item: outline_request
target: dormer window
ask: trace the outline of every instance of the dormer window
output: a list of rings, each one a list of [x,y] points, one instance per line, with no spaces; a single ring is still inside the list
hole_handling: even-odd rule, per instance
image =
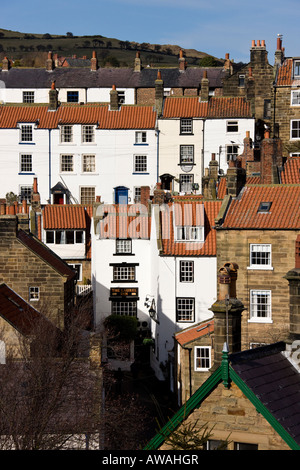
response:
[[[300,77],[300,60],[295,60],[294,63],[294,77]]]
[[[258,211],[260,213],[268,213],[270,210],[271,204],[272,206],[272,202],[261,202],[259,206]]]
[[[180,241],[185,242],[185,241],[194,242],[203,242],[204,240],[204,227],[200,226],[192,227],[194,226],[179,226],[177,227],[176,228],[176,241]]]

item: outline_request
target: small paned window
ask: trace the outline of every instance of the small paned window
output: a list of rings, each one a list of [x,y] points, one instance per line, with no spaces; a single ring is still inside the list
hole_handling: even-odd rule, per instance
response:
[[[71,103],[73,102],[77,103],[79,100],[79,92],[77,91],[67,91],[67,102]]]
[[[271,290],[250,290],[250,320],[260,322],[265,322],[271,320]]]
[[[266,268],[271,267],[271,245],[269,244],[250,244],[250,267],[263,269]]]
[[[23,91],[23,103],[34,103],[34,91]]]
[[[81,204],[86,205],[93,204],[91,203],[95,202],[95,187],[81,187],[80,190],[80,198]]]
[[[116,242],[116,254],[131,254],[132,252],[132,240],[130,239],[117,239]]]
[[[24,154],[23,153],[20,157],[20,171],[23,172],[32,172],[32,155]]]
[[[147,156],[145,155],[135,155],[134,158],[134,172],[137,173],[143,173],[147,172]]]
[[[190,261],[190,260],[187,261],[183,260],[185,261],[180,261],[180,282],[194,282],[194,261]]]
[[[74,168],[73,163],[73,155],[61,155],[61,172],[73,172]]]
[[[147,135],[146,131],[136,131],[135,134],[135,143],[138,144],[146,143],[147,141]]]
[[[83,163],[82,161],[83,167],[83,172],[86,173],[94,173],[95,171],[95,155],[83,155],[82,160],[83,158]]]
[[[32,301],[38,301],[39,299],[39,287],[29,287],[29,300]]]
[[[95,130],[94,126],[90,125],[83,125],[82,128],[82,142],[85,143],[93,143],[95,140]]]
[[[211,348],[208,346],[198,346],[194,348],[195,362],[195,371],[206,371],[210,369],[211,365]]]
[[[238,132],[238,121],[227,121],[227,132],[230,133],[234,132]]]
[[[177,298],[176,301],[176,321],[179,322],[194,322],[195,310],[195,299],[193,298],[188,298],[184,297],[186,298]]]
[[[192,122],[193,124],[193,122],[191,118],[184,118],[180,120],[180,133],[183,134],[192,134],[193,130]]]
[[[63,125],[60,130],[61,142],[64,143],[69,143],[73,142],[73,126],[69,125]]]
[[[112,314],[126,316],[131,316],[136,317],[137,315],[137,301],[113,301],[112,304]]]
[[[22,125],[21,128],[21,141],[24,142],[32,142],[33,140],[33,132],[32,125]]]

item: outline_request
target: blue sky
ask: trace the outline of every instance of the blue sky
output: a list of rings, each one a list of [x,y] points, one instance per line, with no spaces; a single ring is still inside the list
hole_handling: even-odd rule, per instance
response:
[[[286,56],[300,56],[299,32],[300,16],[299,0],[253,0],[249,1],[237,0],[163,0],[152,0],[148,2],[143,0],[90,0],[86,3],[81,0],[64,1],[56,0],[45,2],[38,0],[27,0],[25,4],[19,0],[1,0],[1,28],[27,33],[37,33],[64,34],[69,31],[76,35],[92,35],[96,34],[125,41],[146,42],[154,44],[170,44],[205,52],[223,59],[227,52],[235,62],[249,62],[249,52],[252,40],[265,40],[269,56],[269,62],[273,65],[276,46],[277,34],[282,34]]]

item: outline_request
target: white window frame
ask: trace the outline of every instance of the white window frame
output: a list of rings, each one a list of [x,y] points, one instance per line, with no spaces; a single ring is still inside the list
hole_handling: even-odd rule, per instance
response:
[[[147,142],[147,132],[145,131],[136,131],[135,134],[135,144],[146,144]]]
[[[293,76],[295,77],[299,77],[300,75],[300,60],[294,60],[293,67]],[[297,74],[296,72],[297,70]]]
[[[135,187],[134,188],[134,203],[140,203],[141,201],[141,187],[139,186]]]
[[[186,135],[187,134],[192,134],[193,132],[193,119],[191,118],[181,118],[180,121],[180,134]]]
[[[300,121],[299,119],[295,119],[290,121],[290,140],[299,140],[300,138]],[[297,123],[297,127],[296,125],[294,129],[293,128],[293,123]],[[298,134],[295,136],[293,136],[293,132],[294,133]]]
[[[130,239],[116,239],[116,254],[120,255],[127,254],[131,254],[132,252],[132,240]]]
[[[47,245],[83,245],[85,242],[85,231],[83,230],[45,230],[45,241]],[[47,234],[49,234],[52,233],[53,235],[53,242],[51,242],[47,241]],[[70,236],[67,236],[67,232],[69,233],[73,232],[73,242],[70,242],[71,239]],[[81,236],[81,240],[83,241],[78,242],[77,239],[77,233],[82,235]],[[59,236],[60,233],[60,238]]]
[[[73,173],[74,171],[74,155],[70,154],[61,154],[60,157],[60,172],[63,173]]]
[[[32,154],[22,154],[24,153],[20,154],[20,173],[32,173],[33,169],[32,171],[33,165]]]
[[[135,300],[130,300],[126,301],[112,301],[111,304],[111,308],[112,314],[116,315],[127,316],[131,316],[136,317],[137,315],[137,301]]]
[[[211,367],[211,346],[195,346],[194,349],[194,370],[196,371],[203,372],[208,371]],[[208,353],[208,355],[203,354],[204,352]]]
[[[258,323],[272,323],[272,305],[271,290],[267,290],[250,289],[250,317],[249,322]],[[259,296],[266,296],[266,303],[260,302],[259,300]],[[261,315],[259,311],[264,309],[266,309],[266,315]]]
[[[231,159],[235,160],[238,157],[239,153],[239,146],[236,144],[229,144],[231,145],[226,145],[226,158],[227,162]],[[232,157],[234,158],[229,158]]]
[[[40,299],[40,292],[39,287],[34,286],[30,286],[32,287],[29,287],[29,301],[39,301]]]
[[[96,191],[95,186],[81,186],[80,189],[80,203],[84,205],[89,205],[95,202],[95,195]],[[90,193],[89,195],[87,194],[89,191]],[[86,193],[85,195],[84,192],[86,192]]]
[[[179,178],[180,192],[191,193],[193,190],[194,178],[194,174],[190,174],[184,173],[179,175]]]
[[[176,226],[175,229],[175,241],[178,242],[204,242],[204,226]]]
[[[239,129],[239,122],[236,120],[230,120],[226,122],[226,132],[229,133],[238,133]]]
[[[29,124],[22,124],[20,127],[20,142],[30,143],[33,142],[33,125]]]
[[[67,90],[67,102],[70,103],[78,103],[79,101],[79,91],[77,90]],[[73,99],[75,97],[78,99]]]
[[[179,323],[193,323],[195,320],[195,298],[191,297],[177,297],[176,300],[176,322]]]
[[[80,263],[70,263],[70,264],[68,263],[69,266],[78,273],[77,277],[77,281],[82,281],[82,264]]]
[[[73,126],[71,125],[61,125],[60,130],[60,143],[64,143],[62,144],[69,143],[73,143]]]
[[[24,90],[22,94],[22,99],[23,103],[34,103],[35,101],[35,96],[34,91],[30,90]]]
[[[116,265],[118,266],[113,266],[113,281],[116,282],[124,282],[124,281],[128,282],[132,282],[136,281],[136,272],[135,265]]]
[[[87,174],[96,172],[96,158],[95,154],[83,154],[82,157],[82,173]]]
[[[192,260],[180,260],[179,263],[179,279],[181,283],[193,283],[194,281],[194,261]]]
[[[194,145],[180,145],[180,165],[187,165],[185,164],[193,165],[194,163]]]
[[[272,263],[272,244],[250,243],[249,250],[249,265],[248,269],[267,270],[273,270]],[[264,262],[263,264],[264,259],[268,258],[268,262],[264,264]],[[258,262],[257,263],[253,262],[256,258]],[[266,253],[270,256],[264,256],[264,253]],[[258,261],[262,261],[261,263]]]
[[[300,106],[300,89],[296,89],[298,90],[291,90],[291,106]]]
[[[134,155],[134,165],[133,172],[139,174],[146,174],[148,171],[148,159],[147,155],[143,154],[138,154]]]
[[[21,197],[24,195],[25,195],[25,198],[29,204],[31,202],[31,198],[33,186],[31,185],[20,185],[19,190],[19,198],[21,203],[24,198]]]
[[[94,125],[82,125],[81,129],[81,133],[82,143],[89,144],[93,144],[95,141],[95,129]]]

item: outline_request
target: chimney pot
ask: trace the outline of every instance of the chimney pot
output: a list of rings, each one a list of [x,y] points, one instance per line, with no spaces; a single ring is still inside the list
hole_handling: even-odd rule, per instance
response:
[[[256,46],[255,41],[256,40],[252,40],[252,47],[255,47]]]

